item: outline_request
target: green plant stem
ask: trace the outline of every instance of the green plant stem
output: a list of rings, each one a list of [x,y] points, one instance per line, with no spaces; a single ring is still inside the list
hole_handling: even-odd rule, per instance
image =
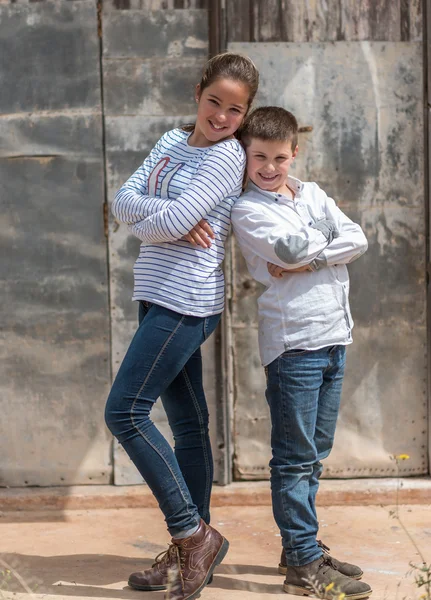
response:
[[[2,559],[0,557],[0,565],[1,565],[6,569],[10,571],[19,582],[25,590],[26,592],[32,596],[33,596],[33,592],[32,591],[20,574],[11,566]]]

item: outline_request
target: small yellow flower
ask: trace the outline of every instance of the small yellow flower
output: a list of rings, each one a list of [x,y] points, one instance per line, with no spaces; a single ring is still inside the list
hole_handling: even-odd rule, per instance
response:
[[[326,593],[327,592],[333,589],[334,585],[335,585],[334,582],[329,583],[325,588]]]
[[[404,461],[410,459],[410,456],[407,454],[398,454],[400,455],[396,455],[395,458],[396,460],[400,460]]]
[[[345,600],[346,595],[345,593],[341,593],[338,598],[338,600]]]

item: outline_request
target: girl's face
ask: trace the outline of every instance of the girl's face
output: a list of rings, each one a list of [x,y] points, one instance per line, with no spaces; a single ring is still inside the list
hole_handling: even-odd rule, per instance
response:
[[[229,79],[219,79],[212,83],[201,92],[199,84],[196,89],[196,97],[198,104],[198,109],[195,129],[190,139],[193,145],[205,147],[232,136],[240,126],[248,108],[249,90],[246,84]]]

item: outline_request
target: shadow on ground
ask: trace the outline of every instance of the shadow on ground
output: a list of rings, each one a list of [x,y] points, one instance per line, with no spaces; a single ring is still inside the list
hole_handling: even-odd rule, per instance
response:
[[[10,592],[25,592],[23,586],[13,575],[14,571],[18,573],[32,592],[39,594],[65,596],[82,596],[106,598],[137,598],[138,592],[124,585],[130,573],[150,567],[153,561],[148,559],[99,554],[86,554],[55,556],[44,556],[2,553],[0,557],[3,563],[2,568],[8,565],[12,570],[11,578],[4,583],[3,590]],[[281,579],[276,569],[258,565],[245,565],[241,564],[227,565],[221,564],[216,570],[211,589],[240,590],[262,594],[279,594],[281,590]],[[274,575],[274,585],[233,578],[228,575]],[[160,592],[149,593],[145,592],[145,600],[161,599]]]

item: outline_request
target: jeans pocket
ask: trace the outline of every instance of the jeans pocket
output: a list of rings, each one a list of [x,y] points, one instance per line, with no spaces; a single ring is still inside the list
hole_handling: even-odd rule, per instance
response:
[[[138,312],[138,319],[140,325],[147,314],[150,309],[152,305],[150,302],[144,301],[140,300],[142,301],[139,301]]]
[[[216,314],[218,315],[214,315],[207,317],[204,318],[203,329],[204,340],[206,341],[210,336],[216,328],[221,318],[221,314]]]

